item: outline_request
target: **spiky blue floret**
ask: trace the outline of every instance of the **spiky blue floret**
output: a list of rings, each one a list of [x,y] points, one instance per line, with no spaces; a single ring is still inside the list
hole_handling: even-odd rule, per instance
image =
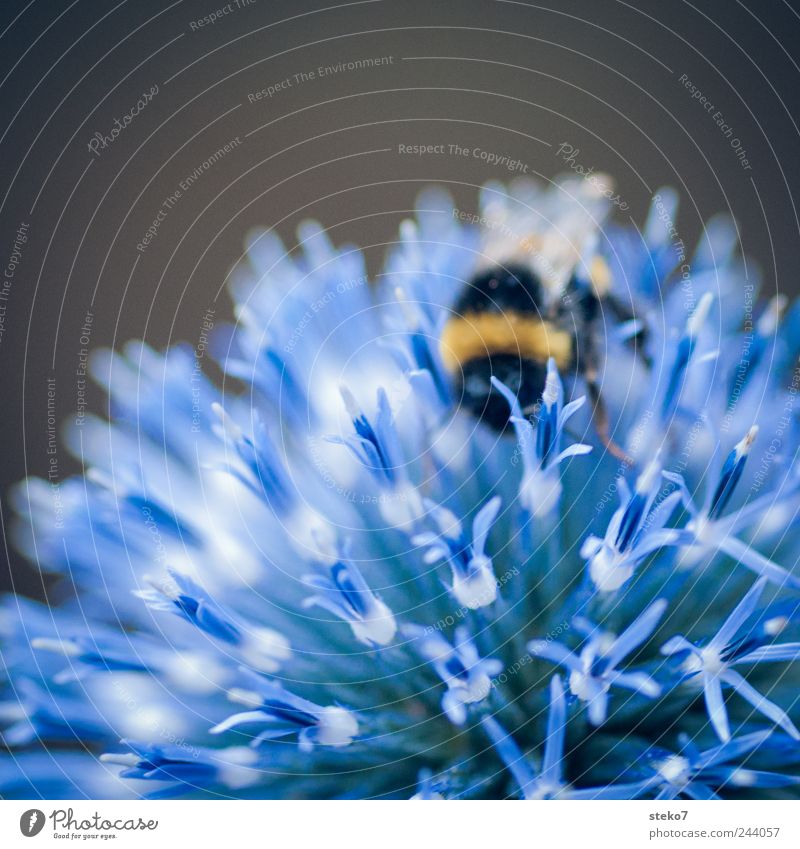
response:
[[[735,227],[722,217],[710,222],[684,276],[675,271],[675,192],[660,190],[643,234],[608,222],[609,204],[590,182],[566,178],[546,190],[534,183],[490,184],[481,191],[481,215],[502,250],[462,223],[442,190],[426,190],[376,281],[369,282],[360,250],[334,246],[319,224],[303,223],[291,251],[272,233],[251,233],[246,263],[231,275],[236,327],[220,329],[212,349],[227,379],[222,390],[198,372],[195,352],[182,345],[161,355],[140,342],[92,356],[91,374],[111,395],[111,423],[88,417],[64,436],[87,474],[60,483],[57,508],[50,482],[30,478],[12,491],[16,543],[53,581],[50,606],[9,595],[0,603],[0,797],[149,796],[351,798],[706,798],[750,795],[798,797],[800,614],[797,370],[799,307],[753,298],[758,283],[737,253]],[[461,413],[437,340],[464,283],[488,260],[519,249],[556,290],[568,280],[533,247],[562,233],[571,237],[554,254],[573,256],[576,286],[594,286],[593,267],[608,268],[612,294],[631,309],[632,320],[606,327],[600,382],[613,438],[630,460],[619,465],[595,436],[583,379],[549,364],[542,402],[528,419],[509,386],[493,383],[509,404],[510,426],[502,437]]]
[[[514,394],[495,377],[491,378],[492,385],[508,400],[511,412],[510,420],[516,432],[523,469],[517,500],[520,506],[535,517],[548,517],[558,509],[562,491],[559,465],[569,458],[586,454],[592,450],[591,446],[576,442],[561,451],[564,428],[572,416],[579,411],[584,404],[585,398],[581,397],[564,406],[563,386],[554,361],[551,357],[547,365],[547,374],[537,425],[526,419]]]
[[[737,738],[702,750],[685,734],[678,735],[678,752],[655,746],[639,753],[629,773],[645,776],[637,782],[628,783],[626,794],[617,798],[635,798],[647,794],[663,800],[685,797],[697,800],[719,799],[724,791],[745,792],[757,789],[791,788],[800,784],[800,777],[789,774],[751,768],[750,764],[757,761],[759,749],[763,748],[771,733],[768,729],[741,735]],[[789,755],[788,762],[797,757]],[[785,762],[777,766],[787,766]]]
[[[563,775],[563,768],[566,716],[566,704],[563,685],[559,675],[553,675],[550,684],[550,701],[540,774],[537,775],[527,762],[514,741],[502,728],[494,717],[488,716],[482,719],[483,726],[499,755],[518,785],[523,797],[527,799],[564,798],[568,795]]]
[[[501,498],[494,497],[478,511],[473,521],[471,540],[465,538],[462,523],[452,512],[432,502],[428,502],[430,518],[438,530],[423,532],[412,537],[413,544],[425,551],[423,562],[432,563],[442,560],[449,564],[452,574],[451,592],[455,600],[469,609],[477,609],[494,603],[497,597],[497,580],[494,573],[492,560],[485,550],[487,539],[501,507]]]
[[[640,670],[618,670],[618,665],[652,635],[667,606],[666,599],[658,599],[644,611],[618,636],[609,634],[597,628],[591,629],[583,647],[578,656],[558,641],[534,640],[528,644],[528,650],[533,654],[565,667],[569,674],[570,689],[577,698],[586,704],[589,721],[594,726],[602,724],[608,715],[609,690],[614,686],[632,690],[652,700],[661,694],[661,687],[649,674]]]
[[[305,606],[317,606],[327,610],[350,624],[355,637],[366,645],[376,647],[391,643],[397,631],[396,621],[390,609],[372,592],[356,564],[344,559],[339,559],[325,570],[325,575],[308,575],[305,581],[322,593],[311,596],[304,602]]]
[[[404,634],[413,641],[414,646],[433,667],[448,689],[442,696],[442,709],[452,723],[459,726],[465,724],[467,717],[467,706],[481,702],[489,696],[493,678],[503,670],[502,662],[493,658],[482,658],[464,626],[456,628],[454,641],[452,645],[439,633],[427,630],[419,626],[409,625],[404,628]]]
[[[690,518],[684,529],[684,539],[689,535],[680,566],[690,569],[720,551],[757,574],[767,578],[779,586],[788,586],[800,590],[800,579],[781,566],[744,543],[737,535],[739,528],[761,521],[776,502],[781,503],[780,493],[772,493],[751,500],[739,509],[726,515],[725,510],[743,474],[747,460],[759,430],[754,424],[731,451],[721,465],[719,461],[719,448],[715,450],[709,463],[709,476],[714,483],[707,490],[702,507],[697,507],[683,476],[675,472],[664,471],[665,479],[675,484]],[[791,470],[792,478],[782,483],[787,495],[793,494],[798,484],[796,470]]]
[[[654,503],[660,491],[660,459],[655,458],[637,479],[632,493],[623,477],[617,483],[621,505],[611,518],[603,539],[590,534],[582,544],[581,555],[586,559],[590,579],[599,592],[615,592],[631,579],[638,565],[654,552],[668,547],[692,542],[691,536],[681,529],[666,527],[680,501],[680,493],[670,493],[654,508]]]
[[[277,682],[250,675],[243,669],[243,673],[250,682],[252,689],[233,689],[229,691],[229,698],[250,708],[246,711],[235,713],[210,729],[211,734],[221,734],[244,724],[257,726],[258,734],[250,740],[250,746],[258,746],[263,742],[296,735],[299,750],[308,753],[317,745],[328,746],[336,748],[349,745],[358,734],[359,724],[354,712],[337,705],[321,706],[290,692]]]
[[[800,734],[786,712],[757,691],[733,667],[739,665],[753,665],[771,662],[790,662],[800,659],[800,642],[767,644],[765,639],[747,632],[745,625],[754,612],[768,580],[763,576],[751,588],[710,639],[699,646],[680,636],[673,637],[662,646],[661,652],[666,655],[680,655],[684,657],[682,667],[690,677],[697,676],[701,678],[708,715],[714,729],[723,742],[730,740],[731,734],[728,716],[723,696],[723,685],[729,686],[767,718],[781,727],[794,739],[800,740]]]

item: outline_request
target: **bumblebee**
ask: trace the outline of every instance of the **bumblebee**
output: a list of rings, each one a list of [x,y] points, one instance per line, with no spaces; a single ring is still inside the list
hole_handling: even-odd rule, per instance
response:
[[[524,414],[535,416],[543,394],[548,359],[552,356],[563,377],[583,378],[592,408],[592,418],[598,436],[611,454],[625,461],[629,459],[610,436],[608,415],[600,389],[602,323],[609,317],[620,323],[634,320],[633,310],[610,292],[611,273],[605,260],[590,247],[598,241],[584,221],[577,224],[578,233],[560,230],[555,236],[527,237],[521,250],[519,239],[514,241],[510,258],[504,262],[493,259],[491,249],[485,253],[491,259],[468,283],[454,305],[440,337],[440,357],[451,376],[459,405],[498,433],[506,430],[511,410],[503,397],[492,385],[490,378],[494,376],[516,393]],[[645,330],[638,330],[629,341],[642,358]],[[578,238],[589,244],[592,258],[587,261],[573,248]]]

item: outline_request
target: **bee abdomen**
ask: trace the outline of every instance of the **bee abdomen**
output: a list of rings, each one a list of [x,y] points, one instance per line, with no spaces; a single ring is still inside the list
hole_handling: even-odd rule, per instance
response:
[[[541,400],[546,374],[546,367],[541,363],[501,353],[490,358],[475,359],[465,363],[456,381],[460,390],[459,406],[496,431],[502,432],[508,424],[511,411],[505,398],[492,386],[490,378],[494,376],[508,387],[517,397],[522,408],[532,407]]]

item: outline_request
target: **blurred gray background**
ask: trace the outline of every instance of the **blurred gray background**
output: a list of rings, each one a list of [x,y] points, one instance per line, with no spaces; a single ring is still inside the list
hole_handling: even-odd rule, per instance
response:
[[[680,235],[689,245],[697,238],[701,221],[724,209],[736,215],[745,249],[761,268],[768,291],[798,292],[798,114],[800,19],[797,2],[681,2],[590,0],[536,3],[511,0],[369,0],[337,4],[302,0],[63,2],[4,0],[0,13],[0,73],[3,113],[0,147],[0,252],[4,273],[0,288],[3,468],[0,494],[25,475],[48,473],[48,386],[54,386],[56,419],[63,421],[80,403],[80,351],[142,337],[158,349],[182,339],[196,345],[205,311],[214,304],[218,322],[232,315],[222,287],[250,227],[276,227],[291,245],[297,222],[310,215],[330,227],[334,240],[362,244],[374,271],[423,184],[447,184],[460,209],[474,210],[478,185],[514,174],[473,155],[451,155],[449,145],[511,157],[525,173],[553,176],[565,169],[557,149],[569,143],[583,167],[612,173],[627,209],[618,215],[642,223],[651,195],[666,183],[681,193]],[[40,595],[42,578],[5,545],[0,585]],[[417,156],[401,153],[400,145],[443,145],[446,152]],[[231,147],[182,191],[180,185],[226,143]],[[57,452],[59,479],[77,470],[63,447]],[[90,384],[87,409],[103,410],[104,396]],[[162,218],[149,245],[141,241],[161,210]],[[84,330],[88,311],[93,316],[88,340]]]

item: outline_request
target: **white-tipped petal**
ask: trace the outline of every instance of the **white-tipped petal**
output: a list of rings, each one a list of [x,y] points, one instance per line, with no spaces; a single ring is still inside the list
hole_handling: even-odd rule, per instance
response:
[[[375,598],[371,615],[360,620],[353,620],[351,624],[354,635],[363,643],[385,646],[392,642],[397,632],[397,624],[393,614],[386,604]]]
[[[329,706],[322,709],[319,718],[318,732],[316,742],[321,745],[337,748],[349,745],[358,733],[358,723],[355,716],[349,711],[339,706]]]
[[[483,555],[478,566],[469,577],[465,578],[457,573],[454,573],[452,592],[461,605],[473,610],[492,604],[497,599],[497,582],[491,568],[491,560]],[[474,558],[473,565],[480,558]]]

